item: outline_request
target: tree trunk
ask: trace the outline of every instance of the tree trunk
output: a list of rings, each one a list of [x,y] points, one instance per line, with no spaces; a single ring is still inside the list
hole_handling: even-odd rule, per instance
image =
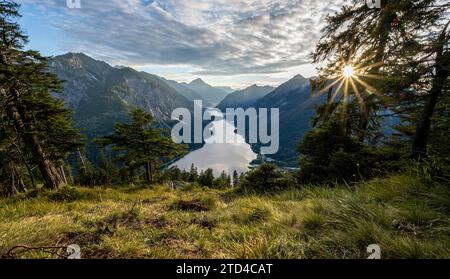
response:
[[[31,167],[28,163],[25,157],[21,151],[18,145],[19,144],[14,143],[14,145],[25,166],[26,166],[27,171],[31,181],[33,189],[36,189],[36,185],[34,176],[33,171]]]
[[[47,159],[45,155],[41,144],[36,136],[26,131],[25,123],[24,125],[22,117],[13,100],[9,100],[6,105],[9,116],[12,120],[16,130],[22,138],[25,144],[30,150],[32,154],[34,159],[38,161],[38,167],[42,176],[44,180],[44,187],[51,189],[56,189],[64,185],[64,181],[61,178],[51,161]],[[5,88],[0,88],[0,96],[4,97],[6,101],[8,98]],[[11,90],[13,95],[14,99],[18,99],[19,94],[15,89]]]
[[[439,44],[436,53],[436,60],[435,64],[436,74],[433,79],[432,86],[429,92],[427,101],[426,101],[424,109],[420,119],[417,125],[416,132],[413,143],[412,152],[412,157],[418,159],[426,156],[427,152],[428,139],[431,128],[431,120],[439,98],[443,91],[444,85],[449,77],[450,71],[450,52],[444,50],[448,42],[447,34],[446,33],[450,23],[450,21],[445,27],[438,41]]]
[[[60,166],[61,173],[63,180],[64,178],[64,182],[67,186],[68,183],[64,168],[64,166]]]
[[[27,192],[27,189],[25,184],[22,179],[20,175],[20,172],[16,169],[18,168],[13,168],[13,171],[15,175],[17,182],[17,186],[16,188],[18,192]]]
[[[325,116],[326,116],[326,120],[328,120],[331,109],[333,105],[332,102],[333,102],[332,98],[334,87],[335,86],[331,86],[328,91],[327,94],[327,104]]]
[[[376,64],[382,62],[383,62],[386,48],[389,37],[391,30],[391,25],[394,20],[397,16],[389,11],[384,11],[380,19],[380,23],[378,27],[379,37],[379,43],[376,52],[374,62]],[[374,67],[373,71],[374,73],[378,73],[381,67],[381,65],[379,66]]]
[[[153,181],[152,166],[150,162],[147,162],[146,167],[146,177],[148,182],[150,183],[154,182]]]
[[[378,41],[379,43],[377,47],[374,59],[374,65],[376,65],[371,71],[374,75],[379,74],[381,66],[382,66],[381,62],[383,62],[385,53],[391,30],[391,25],[397,15],[389,11],[383,11],[379,23],[378,27],[379,37]],[[360,142],[364,141],[366,137],[366,132],[369,122],[370,113],[370,109],[367,103],[367,99],[362,94],[361,99],[362,97],[363,106],[361,109],[360,117],[361,117],[359,125],[360,132],[358,138]]]
[[[412,154],[413,158],[419,159],[426,156],[427,152],[428,139],[431,128],[431,119],[438,101],[439,97],[442,93],[444,78],[435,78],[432,88],[430,91],[430,95],[425,105],[425,107],[416,129],[416,132],[413,143]]]
[[[13,172],[11,172],[12,183],[9,193],[9,195],[13,196],[19,193],[18,192],[18,191],[16,187],[15,186],[15,173]]]
[[[78,154],[79,156],[83,167],[84,173],[85,175],[87,172],[87,168],[82,154],[79,148],[78,150]]]
[[[420,119],[417,125],[416,132],[413,143],[412,152],[412,157],[418,159],[426,156],[427,152],[428,139],[431,128],[431,119],[432,117],[439,98],[442,93],[443,88],[446,81],[449,76],[449,71],[441,69],[437,71],[437,75],[434,77],[433,84],[431,89],[422,114]]]

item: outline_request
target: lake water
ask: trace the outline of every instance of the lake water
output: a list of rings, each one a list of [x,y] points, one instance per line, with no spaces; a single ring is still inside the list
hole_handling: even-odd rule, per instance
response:
[[[257,158],[257,154],[253,152],[250,145],[246,143],[244,137],[238,134],[234,125],[226,120],[212,121],[213,128],[210,130],[212,135],[205,140],[205,145],[201,148],[190,153],[172,165],[184,170],[190,170],[192,163],[197,167],[199,171],[208,169],[209,168],[213,169],[215,176],[219,176],[224,170],[228,174],[232,175],[235,169],[239,173],[247,172],[249,169],[250,163]]]

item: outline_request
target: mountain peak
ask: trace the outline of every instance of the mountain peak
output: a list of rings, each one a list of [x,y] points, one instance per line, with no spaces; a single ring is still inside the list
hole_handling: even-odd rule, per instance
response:
[[[206,83],[200,78],[198,78],[194,80],[189,83],[191,85],[206,85]]]
[[[94,60],[94,59],[85,54],[80,52],[81,53],[68,52],[68,53],[61,55],[55,57],[55,58],[59,57],[73,59],[90,59]]]
[[[83,53],[78,53],[70,52],[65,54],[53,57],[51,61],[60,61],[60,62],[64,61],[73,67],[73,68],[78,69],[85,67],[93,67],[112,68],[108,64],[102,61],[97,60]]]
[[[297,75],[292,78],[295,79],[300,79],[305,80],[307,79],[300,74],[297,74]]]

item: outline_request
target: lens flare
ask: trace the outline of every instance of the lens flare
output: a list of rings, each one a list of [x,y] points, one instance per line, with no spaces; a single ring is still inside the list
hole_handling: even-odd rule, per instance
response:
[[[351,61],[341,61],[341,63],[337,68],[337,69],[341,68],[341,71],[337,71],[335,76],[326,78],[326,81],[319,92],[319,94],[323,94],[328,91],[328,104],[326,110],[326,114],[332,114],[336,109],[340,108],[342,120],[344,120],[347,116],[348,106],[354,95],[362,111],[367,110],[365,101],[366,97],[364,96],[374,95],[385,100],[387,99],[379,94],[378,90],[373,86],[369,84],[371,80],[384,80],[386,77],[371,69],[378,69],[384,65],[384,62],[375,63],[371,65],[364,66],[356,64]],[[336,103],[339,105],[333,106],[332,104]]]
[[[355,72],[352,66],[348,65],[346,66],[345,66],[343,70],[343,74],[346,78],[350,78],[354,76],[355,74]]]

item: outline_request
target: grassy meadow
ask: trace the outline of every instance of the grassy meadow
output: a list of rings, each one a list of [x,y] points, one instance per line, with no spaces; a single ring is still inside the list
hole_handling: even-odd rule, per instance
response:
[[[0,200],[0,256],[4,258],[56,258],[65,251],[62,247],[72,244],[79,244],[82,258],[124,258],[191,259],[214,258],[263,259],[290,258],[294,259],[327,258],[368,258],[367,245],[380,244],[382,258],[450,258],[450,187],[407,175],[399,175],[352,185],[341,185],[333,187],[321,187],[305,186],[271,195],[244,195],[234,190],[221,191],[189,185],[182,189],[173,189],[165,185],[146,187],[131,186],[122,188],[66,188],[52,192],[34,192]]]

